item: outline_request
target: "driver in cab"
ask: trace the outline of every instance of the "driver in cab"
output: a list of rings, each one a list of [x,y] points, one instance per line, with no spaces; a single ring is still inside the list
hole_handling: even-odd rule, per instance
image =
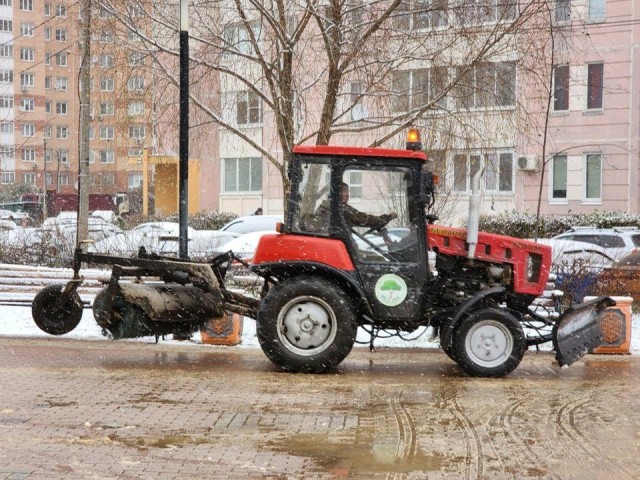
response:
[[[361,212],[356,209],[348,203],[349,199],[349,185],[343,182],[340,188],[340,212],[348,227],[365,227],[378,230],[397,217],[397,213],[383,214],[378,216]]]

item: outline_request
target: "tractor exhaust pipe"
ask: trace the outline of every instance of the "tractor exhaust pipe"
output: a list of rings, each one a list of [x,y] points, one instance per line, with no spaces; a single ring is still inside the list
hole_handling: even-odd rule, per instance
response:
[[[470,260],[474,259],[478,241],[479,221],[481,199],[480,180],[484,172],[484,164],[481,164],[480,168],[473,177],[471,182],[472,192],[469,198],[469,207],[467,236],[468,252],[467,258]]]

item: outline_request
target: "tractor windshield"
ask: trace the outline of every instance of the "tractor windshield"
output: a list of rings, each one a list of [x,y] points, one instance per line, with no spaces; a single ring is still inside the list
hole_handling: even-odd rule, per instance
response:
[[[293,232],[343,238],[349,242],[360,260],[378,262],[400,261],[401,251],[406,251],[406,246],[417,244],[417,232],[415,220],[418,216],[418,207],[413,199],[415,182],[411,168],[400,166],[391,168],[388,164],[376,167],[375,163],[365,164],[348,161],[338,163],[315,158],[301,162],[292,192],[291,227]]]

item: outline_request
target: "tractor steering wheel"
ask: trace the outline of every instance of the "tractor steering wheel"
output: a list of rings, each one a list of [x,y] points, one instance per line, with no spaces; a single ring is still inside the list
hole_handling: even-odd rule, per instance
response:
[[[385,228],[388,223],[396,217],[394,214],[385,214],[380,217],[380,223],[366,231],[363,235],[365,236],[370,234],[374,232],[375,231],[381,232]]]

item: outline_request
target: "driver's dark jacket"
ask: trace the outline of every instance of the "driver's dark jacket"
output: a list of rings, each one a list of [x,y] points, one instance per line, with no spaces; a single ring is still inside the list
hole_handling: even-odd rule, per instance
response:
[[[369,214],[359,211],[350,205],[341,203],[339,209],[341,214],[348,226],[355,227],[355,226],[373,228],[380,225],[382,219],[378,216]],[[323,201],[316,211],[315,213],[316,221],[321,224],[326,225],[328,221],[330,208],[330,202],[328,199]]]

